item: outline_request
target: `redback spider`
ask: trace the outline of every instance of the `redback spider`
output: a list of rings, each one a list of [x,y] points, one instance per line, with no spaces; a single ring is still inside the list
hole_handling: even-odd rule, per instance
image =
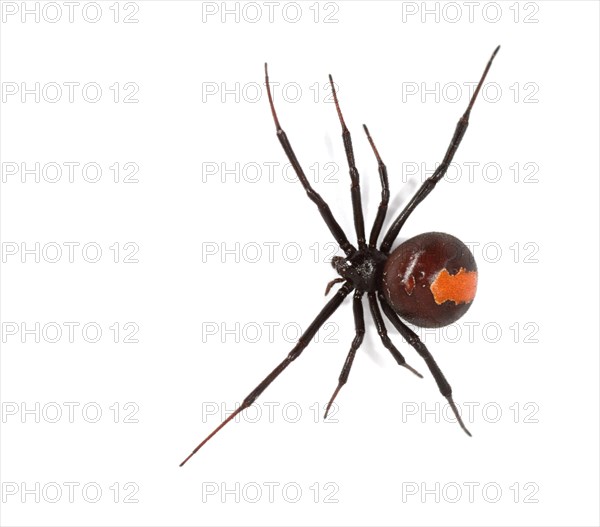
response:
[[[238,414],[251,405],[273,381],[300,355],[323,324],[333,314],[352,291],[355,328],[355,336],[342,369],[337,386],[326,408],[325,418],[343,385],[347,382],[356,352],[362,343],[365,330],[362,297],[366,293],[374,322],[383,344],[399,364],[418,376],[423,377],[408,364],[389,338],[381,311],[404,338],[424,360],[435,380],[441,393],[447,400],[463,430],[471,436],[464,424],[453,400],[451,387],[431,354],[416,334],[400,318],[420,327],[441,327],[455,322],[468,310],[474,298],[477,284],[477,268],[473,255],[461,241],[451,235],[435,232],[425,233],[407,240],[390,253],[390,249],[409,216],[444,176],[467,129],[471,110],[500,46],[497,46],[489,60],[465,112],[458,122],[449,146],[441,163],[430,177],[426,180],[389,228],[379,248],[376,247],[388,207],[389,193],[387,170],[365,124],[364,130],[377,160],[382,189],[381,200],[370,234],[368,244],[366,240],[358,172],[356,168],[350,132],[344,121],[331,75],[329,79],[342,131],[342,136],[351,179],[351,196],[358,249],[351,244],[325,201],[311,186],[278,119],[270,88],[267,67],[265,63],[265,82],[278,139],[308,196],[316,205],[327,226],[346,256],[333,258],[331,264],[340,276],[327,285],[326,296],[335,283],[343,284],[315,318],[286,357],[243,401],[240,406],[200,443],[180,465],[184,465],[205,443]]]

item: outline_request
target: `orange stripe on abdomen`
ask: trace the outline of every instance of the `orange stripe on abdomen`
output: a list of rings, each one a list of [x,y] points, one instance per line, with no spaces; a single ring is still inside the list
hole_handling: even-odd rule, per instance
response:
[[[456,304],[473,302],[477,285],[477,271],[469,271],[461,267],[456,275],[451,275],[445,268],[440,272],[430,286],[435,301],[438,305],[448,301],[452,301]]]

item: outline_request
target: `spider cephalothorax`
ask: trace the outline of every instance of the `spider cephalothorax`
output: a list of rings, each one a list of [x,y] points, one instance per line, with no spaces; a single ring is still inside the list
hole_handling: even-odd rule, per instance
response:
[[[435,171],[422,185],[407,205],[396,218],[386,233],[380,246],[376,247],[386,215],[390,195],[386,168],[365,125],[364,130],[377,160],[382,189],[381,199],[367,245],[362,207],[359,178],[355,163],[351,137],[343,118],[331,75],[329,77],[334,100],[342,130],[342,136],[350,173],[352,205],[358,248],[351,244],[325,201],[310,185],[285,133],[281,127],[272,99],[267,68],[265,63],[265,83],[278,138],[308,197],[314,202],[333,236],[346,256],[333,257],[332,265],[340,276],[327,284],[326,295],[337,282],[342,285],[309,326],[286,357],[243,401],[239,407],[196,447],[180,466],[186,463],[206,442],[239,413],[248,408],[283,370],[302,353],[319,329],[352,291],[355,334],[338,380],[338,384],[325,410],[325,417],[343,385],[347,382],[356,352],[363,340],[365,328],[362,298],[366,294],[373,319],[382,342],[397,362],[417,375],[423,377],[406,363],[405,359],[389,338],[381,311],[409,344],[424,360],[435,380],[441,394],[446,398],[463,430],[469,435],[452,398],[452,389],[433,357],[416,333],[403,322],[401,317],[420,327],[440,327],[454,322],[466,312],[474,298],[477,284],[477,268],[472,254],[460,240],[447,234],[432,232],[423,234],[406,241],[390,253],[391,248],[408,217],[444,176],[467,129],[471,110],[498,50],[498,46],[490,58],[465,112],[458,122],[450,144],[442,161]]]
[[[385,264],[387,259],[385,255],[376,249],[367,248],[358,251],[351,256],[346,258],[342,257],[332,257],[332,265],[342,278],[351,282],[355,290],[363,292],[374,292],[379,288]]]

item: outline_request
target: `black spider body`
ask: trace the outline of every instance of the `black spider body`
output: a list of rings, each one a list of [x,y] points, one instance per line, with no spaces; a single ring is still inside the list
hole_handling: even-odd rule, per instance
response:
[[[296,344],[284,359],[243,401],[241,405],[195,448],[180,466],[186,463],[205,443],[238,414],[250,406],[274,380],[302,353],[318,330],[352,292],[355,336],[339,377],[338,384],[326,408],[325,417],[341,388],[347,381],[357,351],[363,340],[365,328],[362,299],[366,295],[373,320],[383,344],[398,363],[420,377],[419,373],[407,364],[403,356],[389,338],[382,313],[422,358],[435,380],[440,392],[448,401],[460,426],[470,437],[453,400],[451,387],[431,354],[415,332],[402,321],[401,317],[418,326],[437,327],[452,323],[466,312],[474,298],[477,284],[477,268],[472,254],[461,241],[448,234],[432,232],[419,235],[406,241],[391,252],[391,247],[409,216],[443,178],[467,129],[471,110],[499,47],[493,53],[488,63],[465,112],[458,122],[449,146],[440,165],[424,183],[392,223],[379,246],[378,241],[387,211],[390,196],[387,171],[366,126],[363,127],[377,160],[382,189],[380,204],[367,242],[362,209],[359,176],[356,166],[350,133],[344,121],[331,76],[329,78],[341,127],[351,182],[351,194],[357,240],[357,248],[350,242],[325,201],[311,186],[278,119],[271,94],[266,63],[265,80],[269,101],[278,139],[308,197],[314,202],[334,238],[345,255],[332,258],[332,265],[340,277],[327,284],[326,295],[336,283],[343,283],[301,336]]]

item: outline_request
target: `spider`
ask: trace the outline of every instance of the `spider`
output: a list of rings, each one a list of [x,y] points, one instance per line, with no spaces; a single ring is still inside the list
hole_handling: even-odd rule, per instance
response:
[[[424,360],[436,382],[440,392],[447,400],[459,424],[466,434],[471,435],[464,424],[452,397],[452,389],[433,357],[416,333],[402,321],[401,317],[414,325],[422,327],[441,327],[455,322],[468,310],[474,298],[477,284],[477,268],[473,255],[461,241],[450,235],[437,232],[424,233],[407,240],[390,253],[391,247],[409,216],[444,176],[467,129],[472,108],[500,46],[497,46],[489,60],[465,112],[458,122],[449,146],[441,163],[434,172],[423,184],[390,226],[378,249],[377,244],[386,215],[390,196],[387,171],[367,127],[363,127],[376,159],[382,188],[381,199],[367,245],[362,207],[358,172],[356,168],[351,136],[343,118],[331,75],[329,79],[342,131],[342,136],[351,179],[351,196],[358,249],[351,244],[325,201],[311,186],[278,119],[270,88],[267,66],[265,62],[265,84],[278,139],[308,196],[316,205],[328,228],[346,256],[333,257],[331,264],[340,276],[327,285],[325,295],[338,283],[343,284],[315,318],[286,357],[243,401],[240,406],[200,443],[180,465],[182,466],[225,425],[254,402],[262,393],[304,350],[320,328],[352,291],[355,334],[338,380],[338,384],[326,408],[325,419],[333,402],[348,378],[357,351],[363,340],[365,328],[362,298],[366,294],[373,319],[382,342],[399,364],[421,378],[421,374],[407,364],[403,356],[390,340],[381,311],[404,338]]]

